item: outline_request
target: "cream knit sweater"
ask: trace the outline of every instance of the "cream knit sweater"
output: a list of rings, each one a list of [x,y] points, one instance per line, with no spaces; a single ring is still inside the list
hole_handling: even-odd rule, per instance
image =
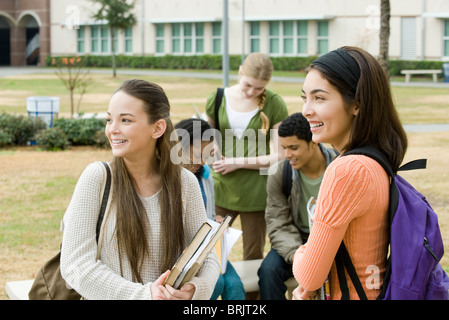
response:
[[[77,184],[71,201],[62,222],[63,237],[61,255],[61,274],[69,286],[73,288],[86,299],[151,299],[150,284],[160,276],[159,270],[163,255],[160,230],[160,207],[158,202],[159,192],[149,198],[141,198],[148,213],[149,227],[149,255],[146,259],[142,273],[143,284],[131,282],[131,270],[128,263],[123,263],[123,276],[121,276],[116,239],[115,229],[116,219],[115,210],[112,206],[106,221],[100,260],[96,260],[97,246],[95,238],[97,221],[101,198],[101,189],[103,178],[103,170],[100,163],[90,163],[82,174]],[[185,244],[189,243],[198,229],[206,219],[206,215],[200,188],[195,176],[187,170],[182,169],[182,188],[184,212],[183,220],[186,239]],[[219,263],[214,249],[191,282],[196,288],[193,299],[209,299],[212,293],[219,274]]]

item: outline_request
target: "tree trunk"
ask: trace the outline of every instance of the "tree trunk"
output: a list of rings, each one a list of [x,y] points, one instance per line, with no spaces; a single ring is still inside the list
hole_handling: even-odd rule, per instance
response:
[[[388,55],[389,47],[390,25],[390,0],[380,0],[381,4],[381,13],[380,20],[381,18],[380,29],[380,41],[379,60],[378,58],[380,64],[384,70],[388,78],[390,77],[390,73],[389,54]]]
[[[70,90],[70,96],[71,112],[71,118],[75,117],[74,116],[74,88],[72,87],[68,90]]]

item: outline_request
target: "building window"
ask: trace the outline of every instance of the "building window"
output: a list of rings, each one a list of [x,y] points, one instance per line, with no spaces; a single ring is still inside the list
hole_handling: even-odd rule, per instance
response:
[[[280,27],[281,29],[281,23],[278,21],[273,21],[269,23],[269,50],[270,54],[279,54],[281,53],[280,42],[281,44],[280,38],[281,32]]]
[[[128,54],[133,52],[132,43],[132,26],[131,26],[126,29],[125,28],[124,37],[124,45],[125,53],[129,53]]]
[[[78,30],[77,28],[77,52],[80,53],[84,53],[85,51],[85,28],[84,26],[80,26]]]
[[[449,20],[444,20],[444,24],[443,43],[443,56],[445,57],[449,57]]]
[[[102,53],[106,53],[108,52],[110,47],[109,45],[109,41],[108,36],[109,34],[107,26],[101,26],[100,29],[100,35],[101,51]]]
[[[281,55],[307,55],[308,39],[308,21],[302,21],[273,21],[269,23],[269,36],[270,54]]]
[[[318,21],[318,30],[317,43],[317,47],[318,55],[322,55],[323,54],[328,53],[329,49],[329,43],[328,45],[329,39],[329,25],[328,21]]]
[[[95,53],[98,52],[99,52],[99,26],[91,26],[91,52]]]
[[[188,24],[183,24],[184,29],[183,27],[184,33],[183,31],[184,39],[183,37],[184,43],[184,53],[192,53],[193,51],[193,43],[192,45],[193,40],[193,36],[192,31],[193,33],[192,24],[186,23]]]
[[[172,52],[180,54],[185,53],[187,54],[202,53],[204,52],[204,23],[176,23],[172,25]]]
[[[297,53],[301,55],[306,55],[308,51],[307,49],[308,47],[308,21],[298,21],[297,26],[298,26],[297,47]]]
[[[195,52],[200,54],[203,53],[204,53],[204,23],[195,23]]]
[[[91,51],[94,53],[109,53],[110,51],[110,39],[108,27],[104,25],[94,25],[92,26],[91,27]],[[114,44],[116,49],[116,44]]]
[[[251,22],[250,25],[250,52],[260,52],[260,22]]]
[[[286,54],[290,54],[290,55],[294,53],[294,22],[292,21],[286,21],[284,22],[283,23],[283,53]]]
[[[180,53],[181,51],[181,24],[177,23],[176,24],[172,24],[172,53]]]
[[[222,23],[220,22],[213,22],[212,25],[212,50],[213,54],[220,54],[222,53],[221,44]]]
[[[156,42],[156,53],[158,54],[162,54],[165,52],[164,45],[164,36],[165,38],[164,31],[165,25],[163,24],[156,24],[156,38],[155,36]]]

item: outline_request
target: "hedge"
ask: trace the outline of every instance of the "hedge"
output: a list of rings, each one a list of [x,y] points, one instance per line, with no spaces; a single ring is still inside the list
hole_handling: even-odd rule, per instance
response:
[[[116,55],[116,66],[119,68],[159,69],[170,69],[174,70],[181,69],[212,70],[222,70],[222,55],[205,55],[183,56],[166,55],[164,56],[140,56]],[[308,57],[271,57],[275,71],[303,71],[308,67],[311,62],[317,58],[315,55]],[[442,69],[443,61],[411,60],[390,60],[390,74],[393,76],[401,75],[400,71],[404,69]],[[110,68],[112,64],[111,56],[97,55],[85,55],[86,63],[86,67],[106,67]],[[241,55],[230,55],[230,70],[238,70],[241,63]],[[48,56],[46,62],[47,66],[52,66],[52,56]]]
[[[168,69],[175,70],[184,69],[207,70],[222,70],[222,55],[179,56],[170,55],[160,56],[138,56],[116,55],[116,67],[122,68],[157,69]],[[273,57],[272,59],[275,71],[300,71],[305,69],[316,57]],[[110,68],[112,64],[111,56],[85,55],[85,67],[106,67]],[[230,55],[230,70],[238,70],[241,63],[241,55]],[[52,66],[53,56],[48,56],[46,62],[47,66]]]
[[[390,74],[395,76],[400,75],[400,70],[412,70],[416,69],[419,70],[438,69],[443,70],[443,61],[417,60],[390,60]]]

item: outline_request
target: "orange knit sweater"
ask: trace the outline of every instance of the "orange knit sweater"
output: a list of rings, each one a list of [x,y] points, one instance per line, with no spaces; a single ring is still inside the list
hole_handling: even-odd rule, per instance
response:
[[[293,269],[294,276],[300,285],[309,291],[314,291],[321,287],[328,276],[330,287],[331,299],[341,299],[341,294],[334,258],[343,239],[368,299],[375,299],[379,294],[385,272],[388,237],[388,223],[389,179],[383,168],[374,160],[365,156],[351,155],[338,158],[331,163],[325,172],[318,197],[316,206],[314,223],[307,243],[299,248],[294,256]],[[359,298],[347,273],[346,274],[351,300]]]

